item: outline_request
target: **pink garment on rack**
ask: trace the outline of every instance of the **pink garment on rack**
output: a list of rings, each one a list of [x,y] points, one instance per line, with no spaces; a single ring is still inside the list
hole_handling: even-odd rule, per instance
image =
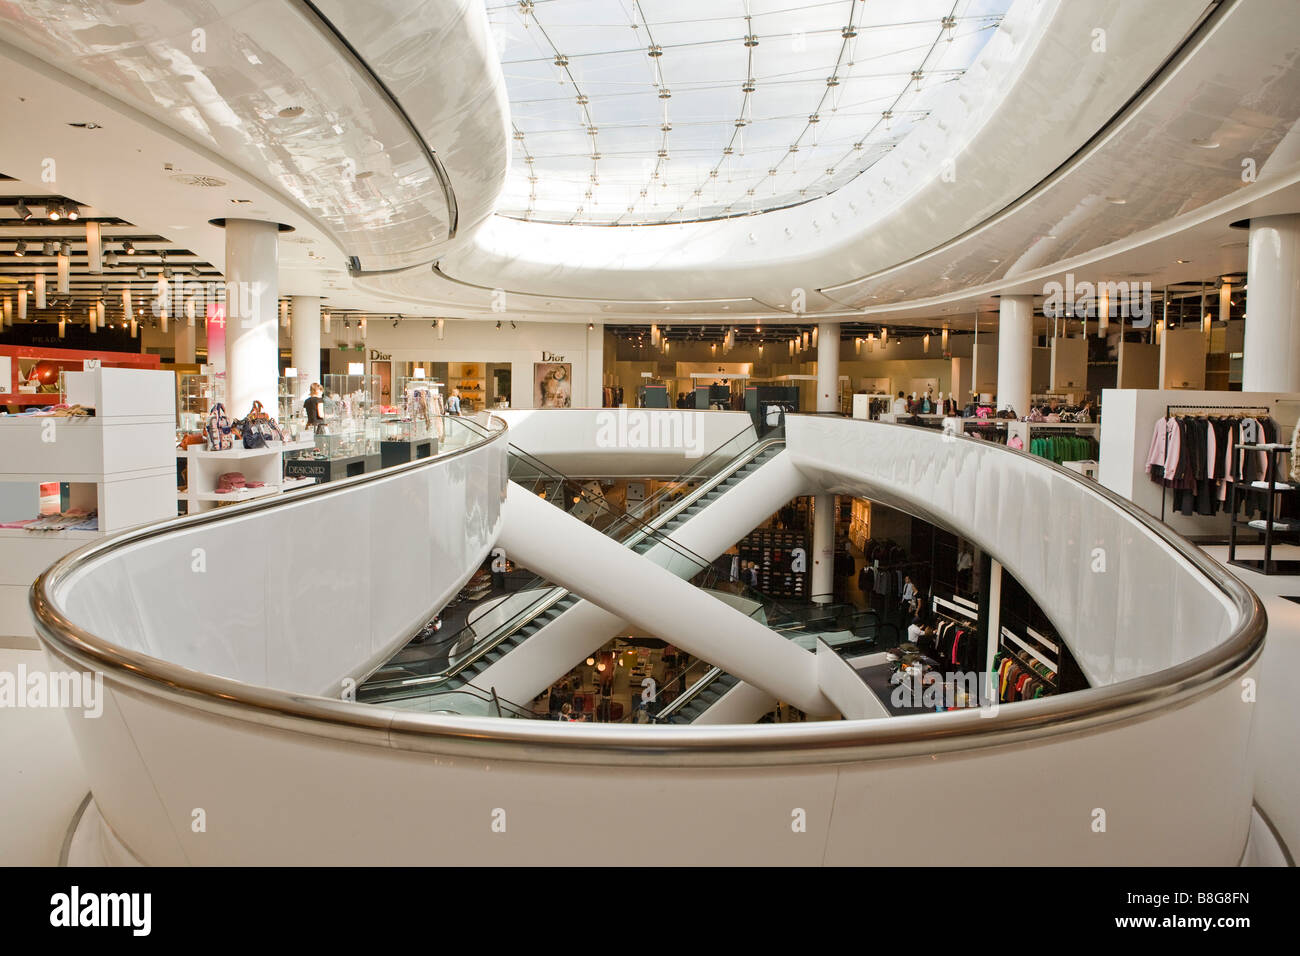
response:
[[[1156,420],[1145,469],[1149,476],[1153,466],[1160,466],[1163,470],[1163,478],[1167,480],[1177,470],[1181,448],[1181,437],[1176,418],[1172,416]]]

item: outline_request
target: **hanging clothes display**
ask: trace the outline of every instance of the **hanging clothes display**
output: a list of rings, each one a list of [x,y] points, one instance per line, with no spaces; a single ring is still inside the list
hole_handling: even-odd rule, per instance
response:
[[[1279,425],[1271,417],[1187,415],[1170,415],[1155,422],[1145,468],[1152,481],[1168,489],[1174,509],[1184,515],[1212,516],[1226,509],[1229,484],[1267,482],[1273,477],[1282,482],[1293,469],[1293,465],[1282,463],[1276,476],[1270,475],[1270,456],[1263,451],[1240,446],[1277,442],[1280,435]],[[1252,489],[1248,494],[1239,494],[1239,505],[1247,516],[1265,511],[1267,490]]]

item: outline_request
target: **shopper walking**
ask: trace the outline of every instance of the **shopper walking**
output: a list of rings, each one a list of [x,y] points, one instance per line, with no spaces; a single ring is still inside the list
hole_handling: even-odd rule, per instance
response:
[[[458,388],[453,388],[447,402],[447,415],[461,416],[461,400],[460,393]]]

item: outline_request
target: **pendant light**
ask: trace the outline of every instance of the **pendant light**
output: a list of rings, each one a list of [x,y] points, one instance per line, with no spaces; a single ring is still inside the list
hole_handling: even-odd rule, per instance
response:
[[[187,321],[187,325],[192,328],[196,325],[196,305],[195,298],[192,296],[185,300],[185,316]]]
[[[66,334],[66,316],[61,316],[58,321],[58,329],[57,333],[59,339],[64,339]]]
[[[322,334],[326,335],[330,334],[330,314],[326,311],[322,310],[321,314]]]
[[[46,278],[44,273],[38,272],[34,276],[35,309],[39,310],[43,310],[47,308],[46,301]]]
[[[17,317],[19,321],[24,321],[27,317],[27,290],[21,287],[18,291],[18,304]]]
[[[436,330],[438,340],[443,340],[445,332],[445,318],[439,318],[436,323]]]
[[[949,327],[943,326],[941,334],[941,349],[946,354],[949,348]]]
[[[6,296],[3,301],[3,320],[0,324],[0,326],[7,325],[12,326],[14,322],[13,307],[13,303],[11,298]]]
[[[855,337],[854,341],[855,355],[861,355],[863,341],[861,337]]]
[[[103,272],[102,245],[100,223],[89,220],[85,224],[86,234],[88,270],[93,273],[99,273]]]
[[[816,348],[818,344],[818,327],[814,326],[811,331],[811,344],[813,348]]]
[[[282,300],[279,307],[280,317],[280,326],[284,328],[288,327],[289,321],[289,304],[287,300]]]
[[[95,309],[97,320],[97,327],[100,328],[104,327],[106,314],[106,307],[104,302],[101,300],[96,303]]]
[[[888,329],[882,326],[880,341],[881,339],[882,348],[888,341]]]
[[[92,306],[88,310],[88,327],[90,332],[93,333],[97,332],[98,323],[97,322],[97,311],[96,307]]]
[[[924,353],[928,354],[930,350],[930,334],[926,333],[923,337],[922,341],[923,343],[923,349]]]
[[[70,290],[69,282],[70,270],[70,251],[68,243],[64,243],[56,260],[57,276],[57,290],[60,295],[68,295]]]
[[[132,300],[130,288],[122,289],[122,302],[124,315],[130,316],[132,313]]]

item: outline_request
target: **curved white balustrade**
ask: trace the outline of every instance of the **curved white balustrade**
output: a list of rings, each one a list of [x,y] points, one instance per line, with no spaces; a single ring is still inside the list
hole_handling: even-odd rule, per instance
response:
[[[797,417],[788,420],[789,451],[809,476],[830,490],[861,491],[961,530],[996,556],[1045,604],[1097,685],[1090,690],[983,711],[791,725],[646,727],[437,716],[311,696],[341,673],[343,645],[324,647],[332,666],[307,666],[319,648],[298,646],[299,673],[280,639],[286,624],[326,600],[345,625],[365,616],[370,646],[358,638],[356,663],[435,594],[409,595],[401,558],[424,546],[431,559],[453,542],[427,540],[435,515],[403,510],[428,495],[398,493],[407,480],[449,491],[442,505],[485,545],[497,530],[505,442],[500,438],[446,460],[423,463],[319,491],[128,534],[66,559],[43,576],[32,593],[38,632],[54,658],[104,671],[107,697],[102,718],[70,717],[111,845],[148,863],[869,863],[1236,864],[1246,844],[1253,790],[1248,758],[1252,713],[1240,687],[1262,649],[1263,613],[1252,594],[1203,555],[1093,484],[1025,454],[901,426]],[[656,821],[652,840],[591,841],[590,820],[610,808]],[[238,546],[244,574],[218,567],[219,579],[194,573],[179,540],[189,534],[219,553]],[[317,506],[339,519],[319,522],[304,540],[271,543],[290,528],[272,523]],[[258,616],[241,608],[241,590],[252,608],[265,608],[260,661],[235,634]],[[374,576],[359,582],[333,571],[359,550],[372,556]],[[467,575],[484,550],[468,546],[445,560]],[[1107,572],[1094,575],[1076,552],[1107,548]],[[201,808],[207,829],[191,826]]]

